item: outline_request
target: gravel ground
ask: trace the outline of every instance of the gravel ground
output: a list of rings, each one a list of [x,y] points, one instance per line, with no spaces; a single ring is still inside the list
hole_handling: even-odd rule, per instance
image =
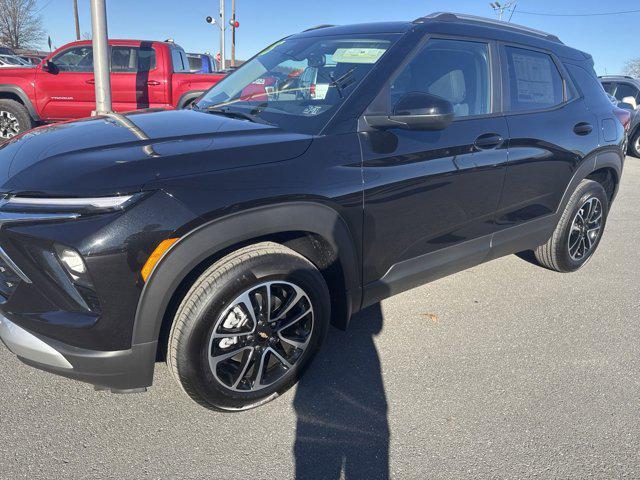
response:
[[[157,367],[154,387],[146,394],[120,396],[93,391],[91,387],[30,369],[0,346],[0,479],[167,478],[246,479],[307,478],[329,479],[423,478],[640,478],[640,268],[640,215],[640,160],[629,157],[621,190],[598,253],[582,271],[567,276],[545,270],[513,255],[396,296],[356,316],[348,333],[332,330],[322,353],[299,386],[278,400],[254,411],[228,415],[212,413],[190,402],[173,383],[164,364]]]

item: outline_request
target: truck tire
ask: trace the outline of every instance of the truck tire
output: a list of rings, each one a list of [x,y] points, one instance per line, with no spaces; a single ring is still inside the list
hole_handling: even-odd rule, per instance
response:
[[[571,197],[553,234],[547,243],[537,248],[534,252],[537,261],[546,268],[560,272],[570,272],[578,270],[589,260],[599,245],[606,223],[608,213],[609,203],[605,190],[601,184],[591,180],[585,179],[578,186]]]
[[[0,140],[6,140],[15,136],[32,128],[33,122],[26,107],[20,103],[16,101],[8,99],[0,99]]]
[[[311,262],[294,251],[275,243],[265,242],[243,248],[217,261],[198,278],[185,296],[176,313],[169,337],[167,362],[174,378],[193,400],[209,409],[223,411],[238,411],[253,408],[273,400],[296,383],[317,352],[327,333],[330,314],[330,297],[324,278]]]

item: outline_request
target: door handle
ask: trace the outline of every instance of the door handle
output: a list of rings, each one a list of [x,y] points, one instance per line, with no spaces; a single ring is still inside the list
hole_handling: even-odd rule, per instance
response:
[[[86,84],[93,85],[95,84],[95,80],[93,79],[89,79],[85,81]]]
[[[501,135],[493,133],[489,133],[480,136],[475,140],[474,145],[481,150],[492,149],[496,148],[500,146],[504,143],[504,139]]]
[[[573,129],[574,133],[578,135],[583,136],[590,134],[593,130],[593,126],[590,124],[586,122],[581,122],[577,124],[576,124]]]
[[[160,85],[160,82],[151,80],[152,81],[148,81],[145,83],[149,86],[156,86]]]

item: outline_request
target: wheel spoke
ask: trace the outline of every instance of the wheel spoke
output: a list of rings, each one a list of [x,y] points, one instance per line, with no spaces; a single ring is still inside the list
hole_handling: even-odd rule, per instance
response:
[[[305,312],[300,315],[297,316],[292,320],[288,322],[284,325],[278,328],[278,332],[281,332],[286,329],[297,323],[303,319],[308,315],[311,313],[311,309],[307,309]]]
[[[287,304],[284,308],[283,311],[279,313],[277,317],[272,320],[274,321],[278,321],[284,318],[294,306],[298,304],[300,300],[306,296],[302,290],[298,287],[294,285],[294,296]]]
[[[253,349],[249,346],[237,348],[231,351],[221,353],[217,355],[210,355],[210,363],[216,365],[221,362],[229,359],[246,350]]]
[[[262,382],[262,378],[264,374],[264,368],[266,360],[267,355],[269,351],[270,350],[266,349],[262,352],[260,359],[259,367],[255,378],[253,384],[253,390],[257,387],[263,386]]]
[[[288,361],[279,353],[274,349],[272,348],[267,348],[268,352],[275,356],[288,370],[294,366]]]
[[[241,366],[241,371],[236,380],[231,387],[237,389],[240,383],[244,378],[252,362],[254,355],[255,349],[251,346],[249,352],[245,359],[242,368]]]

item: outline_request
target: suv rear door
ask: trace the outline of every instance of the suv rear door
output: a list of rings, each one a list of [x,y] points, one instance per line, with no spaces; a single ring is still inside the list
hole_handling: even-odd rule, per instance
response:
[[[584,99],[578,94],[561,62],[550,52],[520,45],[502,44],[500,48],[503,68],[504,106],[510,133],[509,148],[509,162],[497,219],[499,229],[521,225],[527,222],[550,215],[556,211],[573,174],[585,156],[597,147],[599,141],[597,120],[594,114],[590,112]]]
[[[368,294],[369,299],[380,297],[447,273],[445,269],[456,270],[481,262],[489,250],[491,234],[494,230],[493,220],[502,189],[507,161],[506,141],[508,134],[506,120],[496,113],[500,78],[495,44],[487,41],[456,38],[432,37],[418,49],[417,53],[406,60],[366,113],[388,115],[401,97],[410,92],[421,92],[445,98],[453,104],[456,116],[452,124],[442,131],[424,131],[396,129],[381,131],[366,129],[360,133],[363,155],[365,219],[363,275],[365,284],[383,278]]]

